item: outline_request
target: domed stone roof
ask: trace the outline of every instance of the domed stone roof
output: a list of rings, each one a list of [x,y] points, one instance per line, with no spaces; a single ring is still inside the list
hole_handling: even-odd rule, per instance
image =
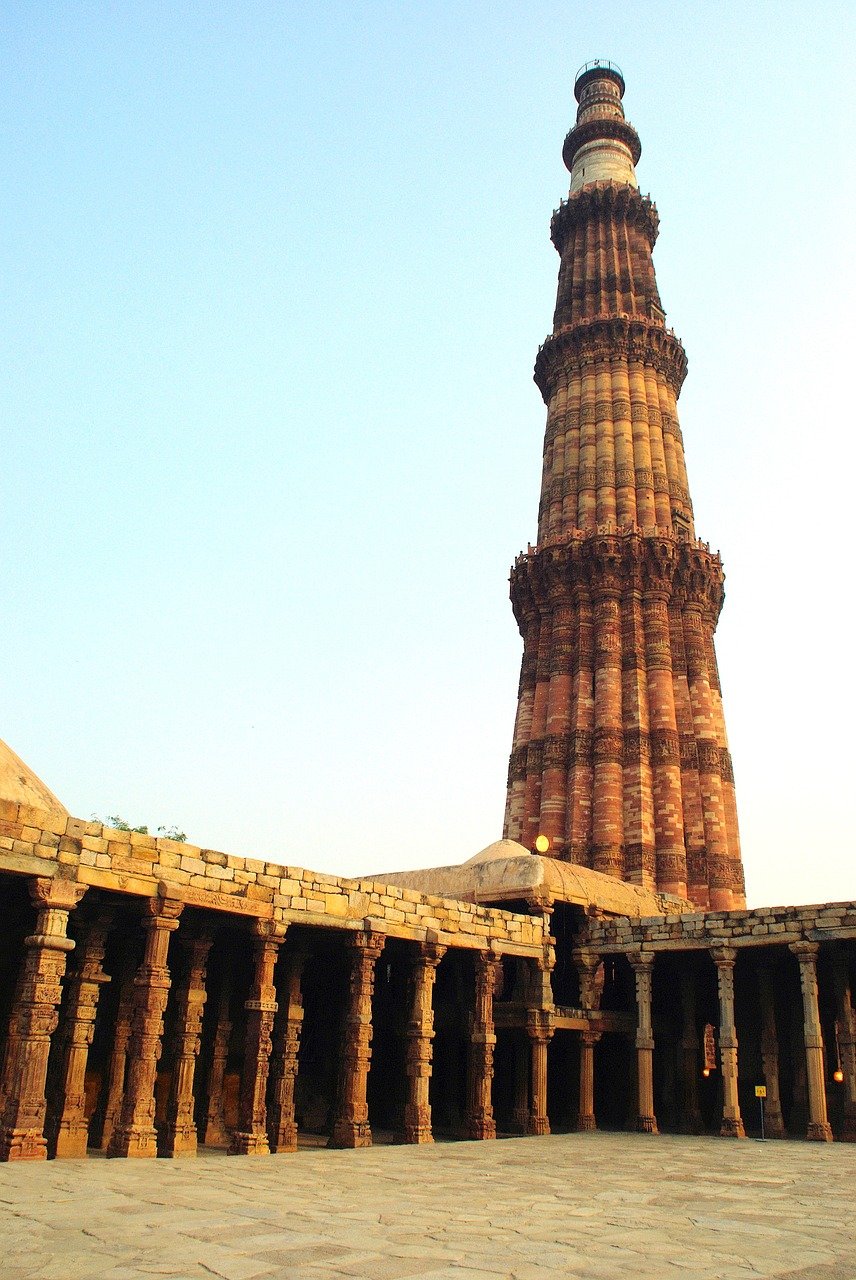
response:
[[[67,816],[68,812],[59,800],[49,789],[6,743],[0,740],[0,799],[6,800],[43,810],[53,814]]]

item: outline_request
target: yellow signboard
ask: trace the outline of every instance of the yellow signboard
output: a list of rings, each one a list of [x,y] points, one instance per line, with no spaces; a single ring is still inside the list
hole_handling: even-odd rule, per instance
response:
[[[766,1098],[767,1094],[767,1090],[765,1085],[755,1085],[755,1096],[758,1098]]]

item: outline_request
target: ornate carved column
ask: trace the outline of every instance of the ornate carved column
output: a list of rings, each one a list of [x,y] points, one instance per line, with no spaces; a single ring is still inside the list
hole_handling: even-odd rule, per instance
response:
[[[629,954],[628,958],[635,974],[637,1017],[636,1045],[637,1057],[637,1110],[636,1127],[639,1132],[657,1134],[658,1129],[654,1108],[653,1071],[653,1057],[654,1043],[652,1025],[652,979],[654,960],[654,954],[638,951]]]
[[[779,1081],[779,1049],[775,1015],[772,962],[762,962],[758,966],[758,980],[761,1021],[761,1052],[766,1091],[766,1098],[764,1102],[765,1135],[770,1138],[785,1138],[785,1132],[781,1104]]]
[[[497,1135],[492,1104],[493,1059],[496,1040],[493,1019],[493,998],[501,961],[499,957],[487,951],[478,951],[475,955],[475,997],[472,1028],[469,1045],[466,1133],[471,1139],[493,1139]]]
[[[87,888],[65,879],[38,877],[29,882],[30,894],[37,911],[36,932],[26,938],[22,977],[17,988],[17,1008],[13,1011],[14,1033],[6,1061],[3,1085],[4,1108],[0,1123],[0,1161],[46,1159],[47,1145],[44,1133],[46,1110],[45,1088],[51,1037],[56,1028],[67,955],[75,945],[66,935],[69,913],[81,899]]]
[[[147,916],[144,922],[146,936],[143,960],[134,980],[134,1004],[128,1050],[125,1089],[119,1122],[114,1132],[107,1152],[108,1156],[153,1157],[157,1155],[157,1135],[154,1122],[157,1068],[162,1049],[163,1024],[171,983],[167,960],[170,936],[177,927],[184,904],[174,899],[148,899],[146,906]]]
[[[527,1131],[534,1135],[546,1135],[550,1133],[550,1127],[547,1106],[547,1061],[548,1045],[554,1034],[550,1012],[540,1010],[528,1010],[527,1015],[527,1031],[530,1043],[531,1061],[531,1106],[528,1121]]]
[[[177,995],[174,1064],[166,1120],[160,1143],[161,1154],[167,1156],[197,1155],[197,1131],[194,1116],[194,1083],[206,997],[205,983],[207,959],[213,940],[209,933],[184,940],[185,970]]]
[[[429,1088],[432,1066],[434,1029],[433,992],[437,967],[448,948],[433,941],[419,944],[411,969],[411,997],[410,1014],[406,1032],[407,1041],[406,1058],[407,1094],[403,1116],[403,1142],[416,1144],[433,1142]]]
[[[733,983],[736,954],[732,948],[721,948],[711,952],[717,971],[720,1017],[719,1039],[720,1055],[723,1080],[723,1112],[720,1132],[722,1136],[744,1138],[745,1134],[738,1100],[738,1045],[734,1013],[734,987]]]
[[[102,985],[111,981],[102,968],[107,934],[112,920],[112,913],[101,912],[84,926],[78,950],[79,960],[75,971],[68,981],[69,992],[64,1031],[63,1057],[60,1077],[54,1149],[55,1157],[85,1157],[87,1152],[89,1123],[85,1115],[85,1080],[89,1049],[93,1039],[95,1019]]]
[[[266,1095],[274,1018],[278,1007],[273,979],[277,956],[286,931],[285,926],[272,920],[256,920],[254,924],[255,942],[255,969],[250,998],[244,1003],[247,1014],[244,1065],[240,1090],[238,1127],[232,1136],[230,1150],[232,1154],[266,1155],[270,1152],[267,1131]]]
[[[134,965],[131,950],[127,946],[123,960],[119,980],[119,996],[104,1094],[104,1110],[98,1146],[103,1152],[108,1150],[121,1114],[125,1080],[127,1051],[133,1014],[134,986]]]
[[[593,1029],[585,1029],[580,1034],[580,1057],[579,1104],[576,1128],[578,1132],[591,1132],[597,1129],[594,1105],[594,1048],[601,1037],[601,1032]]]
[[[807,1074],[809,1113],[809,1120],[806,1137],[811,1140],[832,1141],[832,1132],[828,1121],[823,1064],[823,1040],[818,1005],[818,990],[816,966],[819,944],[810,942],[791,943],[789,948],[799,961],[804,1019],[804,1038]]]
[[[680,1123],[681,1132],[698,1135],[704,1131],[698,1098],[698,1036],[696,1026],[696,1010],[694,972],[682,967],[680,978],[682,1015],[681,1058],[681,1087],[682,1103]]]
[[[352,935],[350,942],[352,954],[349,997],[344,1023],[344,1038],[336,1114],[329,1146],[353,1148],[371,1145],[371,1131],[368,1118],[367,1084],[371,1055],[372,1023],[372,1001],[375,965],[383,949],[386,936],[375,931],[363,930]]]
[[[205,1145],[224,1147],[229,1145],[230,1137],[225,1121],[224,1100],[224,1082],[232,1031],[230,1008],[231,994],[231,973],[224,968],[207,1085],[207,1107],[202,1140]]]
[[[272,1101],[269,1117],[269,1136],[270,1148],[273,1153],[293,1152],[297,1150],[297,1126],[295,1118],[295,1091],[303,1016],[303,1008],[301,984],[302,974],[307,957],[304,952],[294,952],[288,958],[281,1004],[272,1062]]]
[[[856,1020],[854,1013],[851,988],[845,954],[838,951],[833,958],[833,978],[835,984],[840,1065],[844,1075],[845,1102],[841,1139],[845,1141],[856,1141]]]

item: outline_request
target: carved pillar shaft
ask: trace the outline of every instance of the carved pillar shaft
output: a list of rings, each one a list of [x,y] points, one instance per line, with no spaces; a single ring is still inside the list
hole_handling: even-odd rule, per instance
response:
[[[500,958],[484,950],[475,954],[475,1001],[468,1064],[468,1099],[466,1123],[467,1136],[474,1139],[492,1139],[497,1135],[492,1103],[493,1058],[496,1039],[493,1020],[493,999],[500,963]]]
[[[738,1100],[738,1045],[734,1013],[734,975],[735,953],[729,948],[712,953],[717,972],[720,1016],[719,1043],[723,1082],[723,1111],[721,1127],[722,1136],[743,1138],[745,1134]]]
[[[297,1126],[295,1116],[295,1093],[303,1016],[301,981],[306,957],[305,953],[297,952],[289,956],[284,985],[284,997],[281,1005],[272,1065],[272,1101],[269,1118],[269,1138],[271,1151],[275,1153],[294,1152],[297,1148]]]
[[[832,1141],[832,1132],[828,1121],[823,1064],[823,1043],[818,1004],[818,989],[816,965],[819,948],[817,943],[802,942],[791,944],[790,949],[799,961],[804,1020],[804,1039],[808,1088],[809,1120],[806,1137],[812,1140]]]
[[[3,1085],[4,1109],[0,1122],[0,1161],[45,1159],[48,1153],[44,1132],[46,1109],[45,1089],[51,1038],[56,1028],[67,955],[75,943],[66,936],[69,912],[76,906],[86,891],[85,887],[59,878],[37,877],[30,882],[30,894],[37,911],[36,932],[24,940],[26,948],[21,979],[17,991],[17,1008],[13,1011],[14,1035],[6,1061]]]
[[[653,1058],[654,1042],[652,1024],[652,980],[654,960],[654,955],[638,952],[629,956],[635,976],[637,1015],[637,1028],[635,1041],[637,1057],[637,1108],[636,1127],[639,1132],[656,1134],[658,1130],[654,1109]]]
[[[406,1056],[407,1098],[404,1106],[403,1123],[403,1140],[408,1143],[429,1143],[433,1141],[429,1088],[432,1066],[434,1029],[433,993],[437,967],[446,951],[446,946],[428,942],[420,944],[417,957],[412,967],[410,1014],[406,1032],[407,1041]]]
[[[554,1033],[549,1013],[537,1011],[530,1011],[527,1017],[527,1030],[530,1044],[531,1064],[531,1105],[528,1120],[527,1131],[531,1134],[540,1136],[550,1134],[550,1128],[547,1105],[548,1065],[548,1045]]]
[[[578,1132],[589,1132],[597,1129],[594,1105],[594,1048],[600,1038],[600,1032],[585,1029],[580,1035],[580,1056],[579,1103],[576,1127]]]
[[[231,973],[224,968],[217,1015],[217,1021],[212,1048],[208,1077],[206,1113],[202,1140],[205,1145],[223,1147],[229,1145],[230,1137],[225,1121],[224,1100],[224,1082],[232,1031],[230,1007],[231,997]]]
[[[61,1071],[54,1152],[56,1157],[85,1157],[87,1150],[89,1123],[85,1115],[85,1081],[89,1050],[93,1039],[96,1014],[102,985],[110,981],[102,966],[111,916],[102,913],[85,927],[79,949],[79,961],[75,972],[70,980]]]
[[[134,985],[134,966],[130,949],[126,949],[119,980],[119,998],[104,1092],[104,1108],[98,1145],[100,1150],[107,1151],[120,1118],[124,1093],[127,1050],[130,1034],[133,1011]]]
[[[770,964],[760,963],[758,970],[758,980],[761,1021],[761,1053],[766,1092],[764,1103],[764,1124],[766,1136],[770,1138],[784,1138],[785,1134],[781,1103],[779,1080],[779,1047],[775,1016],[773,975]]]
[[[134,1004],[127,1056],[126,1081],[120,1118],[108,1148],[108,1156],[153,1157],[157,1154],[157,1136],[155,1126],[155,1086],[162,1047],[163,1023],[171,982],[167,961],[170,935],[177,927],[184,904],[168,898],[147,900],[146,937],[143,960],[134,980]]]
[[[352,953],[349,998],[344,1024],[344,1041],[336,1111],[330,1142],[330,1146],[353,1148],[371,1145],[371,1131],[368,1118],[367,1085],[371,1054],[372,1024],[372,1001],[375,966],[385,943],[384,935],[367,930],[355,933],[351,940]]]
[[[210,934],[186,940],[185,970],[177,996],[175,1047],[172,1078],[165,1125],[161,1140],[161,1155],[170,1156],[195,1155],[197,1151],[197,1131],[194,1116],[194,1082],[199,1051],[206,994],[205,986],[207,961],[212,942]]]
[[[267,1155],[270,1151],[267,1133],[266,1095],[274,1018],[278,1007],[274,982],[274,970],[279,949],[285,935],[285,927],[271,920],[257,920],[255,924],[255,968],[251,994],[245,1005],[247,1016],[244,1063],[240,1091],[238,1127],[232,1136],[230,1150],[232,1154]]]
[[[843,1086],[845,1091],[843,1126],[841,1136],[844,1141],[856,1141],[856,1018],[854,1014],[851,989],[845,955],[839,952],[834,958],[833,969],[836,997],[836,1009],[840,1066],[844,1076]]]

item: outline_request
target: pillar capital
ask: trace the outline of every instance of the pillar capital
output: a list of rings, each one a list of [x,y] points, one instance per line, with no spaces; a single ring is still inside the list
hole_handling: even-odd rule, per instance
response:
[[[32,902],[37,909],[49,908],[70,912],[78,905],[87,891],[88,886],[59,876],[47,877],[38,876],[31,879],[28,886]]]
[[[735,948],[726,946],[718,946],[709,948],[711,957],[718,970],[724,970],[733,969],[736,959],[737,953]]]
[[[653,969],[655,958],[655,953],[651,951],[646,951],[640,948],[627,953],[627,957],[630,964],[636,973],[643,974],[650,974]]]
[[[819,943],[806,940],[802,940],[797,942],[789,944],[788,948],[796,957],[801,964],[809,965],[813,966],[817,959],[819,952]]]

